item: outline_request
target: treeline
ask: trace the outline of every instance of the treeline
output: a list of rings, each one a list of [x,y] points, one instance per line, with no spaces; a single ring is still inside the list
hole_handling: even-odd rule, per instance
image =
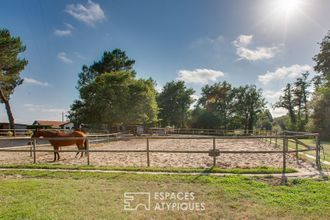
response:
[[[253,86],[242,86],[235,88],[227,82],[217,83],[202,88],[202,96],[197,100],[193,99],[194,90],[186,87],[184,81],[176,81],[168,82],[159,94],[155,89],[156,83],[151,79],[137,79],[136,74],[133,68],[135,61],[127,57],[126,53],[118,48],[112,51],[104,53],[100,61],[95,62],[90,66],[83,66],[82,71],[79,75],[78,85],[77,88],[80,94],[80,99],[75,101],[72,105],[69,114],[69,118],[77,124],[86,124],[95,125],[106,124],[108,128],[119,125],[142,124],[153,126],[167,126],[184,127],[207,128],[230,129],[245,129],[246,131],[253,130],[257,124],[259,128],[266,129],[271,129],[271,124],[272,120],[271,115],[265,107],[265,101],[262,95],[262,91]],[[190,108],[195,100],[197,104],[194,109]]]
[[[202,89],[202,94],[194,108],[189,109],[193,101],[191,97],[194,92],[192,89],[186,88],[183,81],[173,81],[166,84],[158,97],[158,103],[160,110],[159,117],[163,125],[173,125],[177,127],[209,128],[216,129],[243,129],[246,131],[252,130],[257,126],[263,129],[271,129],[271,123],[272,119],[271,115],[265,106],[266,102],[262,96],[262,91],[253,86],[242,86],[235,88],[226,81],[204,86]],[[258,117],[262,115],[266,115],[269,117]]]

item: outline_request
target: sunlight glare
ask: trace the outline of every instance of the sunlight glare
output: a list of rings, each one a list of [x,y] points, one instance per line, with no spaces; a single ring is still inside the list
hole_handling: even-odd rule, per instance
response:
[[[298,0],[277,0],[276,3],[278,10],[282,11],[280,12],[290,13],[295,10],[299,8],[300,4],[300,1]]]

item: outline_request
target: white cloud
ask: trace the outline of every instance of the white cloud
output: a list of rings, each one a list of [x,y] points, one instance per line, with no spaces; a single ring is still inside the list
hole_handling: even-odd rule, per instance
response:
[[[237,37],[236,40],[233,41],[234,45],[238,47],[244,47],[248,45],[252,42],[253,36],[254,35],[241,35]]]
[[[66,30],[62,30],[56,29],[55,28],[54,35],[62,37],[65,36],[71,36],[72,35],[72,31],[70,29]]]
[[[246,47],[252,43],[253,37],[253,35],[239,35],[233,42],[233,43],[236,48],[236,53],[240,58],[238,59],[245,59],[251,61],[261,60],[265,59],[269,59],[275,56],[275,54],[279,52],[279,48],[275,46],[271,47],[257,47],[254,49],[250,49]]]
[[[160,85],[158,84],[155,86],[155,90],[159,93],[161,93],[163,91],[163,87]]]
[[[67,5],[65,11],[76,19],[85,23],[88,25],[93,26],[95,25],[95,23],[103,21],[105,19],[105,15],[99,4],[92,2],[94,1],[89,0],[87,4],[86,5],[78,4],[73,4]]]
[[[210,69],[197,69],[193,70],[181,70],[178,72],[178,76],[177,78],[178,80],[182,80],[188,83],[205,84],[206,84],[211,81],[217,81],[217,79],[224,76],[224,73],[221,71],[214,70]]]
[[[191,104],[190,109],[193,110],[194,108],[194,106],[195,108],[197,104],[200,97],[199,95],[193,94],[190,96],[193,100],[193,103]]]
[[[68,111],[66,109],[58,108],[52,108],[51,106],[43,105],[29,104],[25,104],[24,107],[27,111],[33,112],[50,113],[59,113]]]
[[[42,82],[32,78],[24,77],[23,80],[24,78],[24,83],[28,84],[32,84],[42,86],[49,86],[49,83],[47,82]]]
[[[263,93],[264,96],[267,100],[268,101],[272,103],[276,102],[282,94],[282,90],[277,91],[265,90]]]
[[[273,117],[279,117],[287,114],[287,110],[283,108],[275,108],[277,109],[270,108],[270,111]]]
[[[272,81],[276,80],[280,80],[284,79],[289,78],[293,79],[298,77],[303,73],[307,71],[311,71],[312,69],[312,67],[308,65],[300,65],[296,64],[288,67],[282,67],[278,68],[273,72],[268,71],[264,74],[263,75],[259,75],[258,78],[259,82],[260,82],[265,85]]]
[[[195,94],[192,94],[190,97],[194,100],[196,101],[197,100],[201,97]]]
[[[73,61],[67,57],[66,53],[64,52],[60,52],[60,54],[59,52],[57,56],[58,58],[59,59],[63,62],[66,63],[73,63]]]
[[[275,54],[280,50],[276,47],[258,47],[254,50],[249,49],[244,47],[238,47],[236,51],[237,55],[241,58],[239,59],[245,59],[251,61],[261,60],[265,59],[269,59],[275,56]]]

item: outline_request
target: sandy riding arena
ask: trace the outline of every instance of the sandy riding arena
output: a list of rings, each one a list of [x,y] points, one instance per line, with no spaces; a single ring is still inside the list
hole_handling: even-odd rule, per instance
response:
[[[274,154],[246,153],[244,154],[221,154],[217,159],[216,167],[225,168],[248,168],[264,166],[265,167],[282,167],[282,154]],[[214,159],[207,154],[187,153],[150,153],[150,165],[154,167],[191,167],[200,168],[211,167]],[[96,165],[119,166],[147,166],[147,161],[146,153],[124,153],[102,152],[90,152],[90,165]],[[208,150],[212,148],[213,144],[212,139],[149,139],[150,150]],[[266,143],[258,139],[216,139],[216,148],[220,150],[230,150],[234,151],[245,150],[249,151],[268,150],[281,150],[280,146],[276,148],[273,144]],[[100,143],[90,143],[90,150],[146,150],[146,139],[130,139]],[[29,152],[0,152],[0,164],[25,164],[33,162]],[[86,157],[80,158],[75,158],[75,152],[60,152],[61,159],[55,163],[66,164],[86,164]],[[308,170],[313,169],[311,164],[300,160],[298,165],[293,153],[287,155],[287,166],[293,168],[306,169]],[[37,152],[37,163],[53,163],[53,153],[49,152]],[[77,148],[73,146],[71,147],[63,147],[62,150],[74,150]],[[53,149],[48,146],[40,147],[36,149]]]

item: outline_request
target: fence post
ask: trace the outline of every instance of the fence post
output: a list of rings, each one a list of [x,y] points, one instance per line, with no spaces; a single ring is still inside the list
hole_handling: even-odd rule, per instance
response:
[[[90,165],[90,161],[89,148],[89,141],[86,137],[85,142],[86,140],[86,146],[85,153],[87,157],[87,165]]]
[[[276,133],[275,142],[275,147],[277,147],[277,135]]]
[[[147,166],[150,167],[150,163],[149,150],[149,138],[147,138]]]
[[[215,153],[216,145],[215,138],[213,138],[213,153],[214,151],[213,158],[213,167],[217,166],[216,165],[216,157]]]
[[[316,166],[318,170],[321,170],[320,154],[320,143],[319,134],[315,135],[316,151],[316,159],[315,157],[316,161]]]
[[[297,164],[299,164],[299,157],[298,146],[298,142],[297,138],[295,138],[296,146],[296,153],[295,151],[296,155]]]
[[[36,138],[34,138],[33,141],[33,162],[35,165],[36,161]]]
[[[288,140],[287,138],[283,138],[283,163],[282,178],[282,184],[287,184],[286,169],[286,155]]]
[[[33,153],[32,154],[33,150],[32,144],[34,143],[30,142],[30,157],[34,156],[32,155]]]

